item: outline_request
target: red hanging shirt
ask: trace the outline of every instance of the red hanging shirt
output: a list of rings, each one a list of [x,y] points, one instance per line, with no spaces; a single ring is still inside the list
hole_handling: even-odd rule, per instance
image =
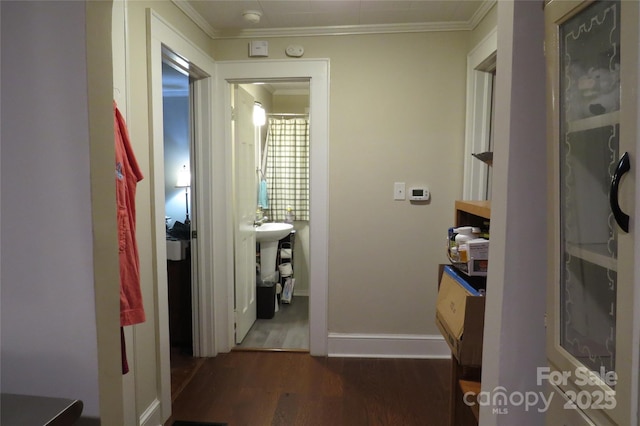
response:
[[[135,196],[137,183],[144,178],[135,158],[131,145],[125,121],[114,100],[115,126],[115,146],[116,160],[115,164],[118,231],[119,247],[120,279],[120,318],[122,326],[137,324],[145,321],[145,315],[140,286],[140,276],[138,250],[135,236],[136,230],[136,223]]]

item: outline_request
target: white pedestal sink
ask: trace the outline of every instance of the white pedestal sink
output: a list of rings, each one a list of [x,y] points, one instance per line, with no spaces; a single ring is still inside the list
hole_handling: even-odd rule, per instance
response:
[[[265,223],[255,228],[256,234],[256,242],[260,244],[260,252],[261,278],[264,279],[268,277],[274,273],[276,269],[276,264],[278,241],[288,235],[293,228],[293,224],[281,223]]]

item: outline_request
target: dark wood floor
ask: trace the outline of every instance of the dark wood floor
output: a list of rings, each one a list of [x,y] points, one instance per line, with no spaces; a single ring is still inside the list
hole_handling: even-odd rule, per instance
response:
[[[204,358],[195,358],[191,356],[191,352],[188,348],[172,347],[170,355],[171,375],[171,392],[172,400],[173,402],[189,383],[195,375],[206,359]]]
[[[165,425],[171,425],[175,420],[221,422],[226,422],[231,426],[259,426],[263,425],[284,426],[357,426],[361,425],[398,426],[438,426],[448,424],[448,416],[450,360],[374,359],[313,357],[306,353],[234,351],[204,360],[192,379],[173,402],[173,417]]]

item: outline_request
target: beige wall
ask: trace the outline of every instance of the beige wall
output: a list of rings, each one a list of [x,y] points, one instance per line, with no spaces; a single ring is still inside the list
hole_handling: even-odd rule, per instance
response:
[[[275,95],[274,98],[273,110],[269,112],[280,113],[292,113],[301,114],[308,113],[309,109],[309,95]]]
[[[454,200],[461,196],[465,101],[466,60],[469,33],[465,32],[311,37],[269,39],[270,59],[285,59],[284,48],[290,44],[302,44],[305,49],[305,58],[329,58],[331,78],[330,99],[329,184],[329,332],[348,333],[439,334],[434,322],[437,264],[445,261],[444,240],[447,228],[452,225]],[[406,201],[393,201],[393,185],[395,181],[427,185],[432,193],[431,203],[424,205],[413,205]],[[213,55],[216,60],[247,60],[247,39],[214,41]]]

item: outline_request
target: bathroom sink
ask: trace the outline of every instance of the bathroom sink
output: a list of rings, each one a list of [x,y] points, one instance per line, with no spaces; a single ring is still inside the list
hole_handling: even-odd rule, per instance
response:
[[[293,230],[293,225],[285,223],[265,223],[255,228],[256,242],[259,243],[260,251],[260,271],[261,277],[264,281],[269,277],[271,277],[276,269],[276,264],[278,241],[288,235]]]
[[[256,232],[256,242],[260,243],[265,242],[276,242],[283,238],[289,234],[293,228],[293,224],[281,223],[265,223],[255,228]]]

